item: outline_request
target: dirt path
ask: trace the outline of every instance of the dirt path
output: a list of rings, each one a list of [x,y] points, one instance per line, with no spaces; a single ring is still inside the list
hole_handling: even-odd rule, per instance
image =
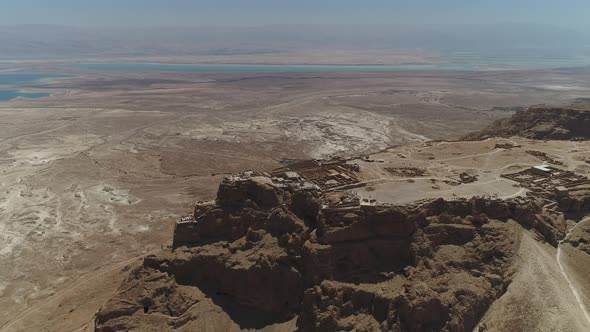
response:
[[[572,232],[578,227],[584,223],[590,221],[590,218],[586,218],[577,224],[568,232],[563,240],[559,243],[557,251],[556,257],[561,273],[567,282],[571,291],[576,299],[577,303],[584,315],[590,328],[590,315],[583,302],[579,292],[574,285],[566,272],[562,263],[562,245],[567,239]]]
[[[495,149],[489,152],[476,154],[461,156],[462,157],[457,157],[442,159],[438,159],[435,161],[442,162],[453,161],[457,160],[461,160],[469,158],[478,157],[489,156],[503,151],[503,149]]]
[[[582,309],[562,273],[556,257],[556,249],[548,244],[539,242],[530,231],[522,230],[523,234],[521,240],[514,277],[505,294],[495,301],[481,321],[490,331],[529,331],[542,332],[565,331],[577,331],[581,332],[590,331],[590,324],[587,320]]]

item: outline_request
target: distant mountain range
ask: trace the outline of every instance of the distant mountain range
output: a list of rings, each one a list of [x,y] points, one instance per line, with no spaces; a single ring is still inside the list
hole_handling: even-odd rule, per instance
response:
[[[123,28],[97,28],[38,25],[0,26],[0,58],[49,58],[120,56],[168,56],[264,53],[306,49],[413,49],[447,51],[474,51],[501,49],[580,49],[590,45],[590,35],[580,32],[545,24],[445,25],[391,25],[275,25],[237,28],[203,27]]]

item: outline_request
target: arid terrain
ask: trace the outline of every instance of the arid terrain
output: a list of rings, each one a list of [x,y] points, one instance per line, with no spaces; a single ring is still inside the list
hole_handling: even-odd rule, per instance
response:
[[[505,200],[526,196],[526,189],[499,175],[519,171],[547,161],[526,151],[540,151],[561,164],[555,166],[589,176],[590,165],[586,162],[590,147],[586,141],[542,141],[513,137],[471,142],[441,142],[455,140],[512,115],[514,110],[531,105],[572,103],[589,96],[590,71],[584,70],[488,71],[476,72],[270,73],[110,72],[84,71],[48,63],[39,62],[23,64],[3,64],[7,69],[16,68],[29,72],[63,73],[75,76],[27,86],[25,90],[53,92],[51,97],[0,102],[0,264],[7,267],[0,272],[0,331],[56,331],[93,330],[95,313],[116,294],[123,280],[148,256],[171,244],[175,222],[183,215],[191,214],[196,201],[213,199],[224,176],[249,170],[262,172],[286,165],[297,159],[370,156],[374,162],[358,159],[363,187],[350,190],[361,197],[396,204],[441,197],[447,200],[486,195]],[[504,272],[521,260],[524,267],[515,271],[506,291],[485,314],[484,322],[490,330],[509,330],[511,325],[501,319],[514,313],[500,301],[513,304],[520,294],[535,294],[539,297],[518,307],[537,313],[536,307],[548,299],[558,299],[549,316],[513,324],[545,324],[546,330],[584,330],[589,324],[569,286],[584,289],[586,268],[574,263],[588,259],[579,247],[586,228],[582,222],[571,232],[560,247],[531,230],[509,222],[497,227],[500,234],[514,230],[506,246],[514,251],[505,262],[494,267]],[[200,325],[215,330],[268,327],[243,323],[225,313],[226,306],[195,292],[202,304],[201,313],[213,313]],[[279,328],[295,328],[297,316],[290,316],[277,323]],[[564,235],[574,224],[564,222],[558,233]],[[477,180],[459,184],[463,173]],[[511,149],[498,148],[497,144],[519,145]],[[442,251],[437,264],[447,259]],[[531,277],[538,278],[538,284],[530,284]],[[589,295],[579,294],[585,304]],[[382,282],[396,282],[395,277]]]
[[[172,245],[145,258],[142,265],[132,270],[113,298],[98,311],[95,323],[96,331],[141,330],[190,331],[194,330],[343,331],[584,331],[589,328],[585,268],[588,255],[586,225],[590,208],[590,183],[588,162],[590,129],[575,133],[576,120],[558,130],[582,136],[570,136],[568,141],[541,141],[515,137],[487,139],[483,141],[428,142],[389,149],[357,159],[307,160],[264,172],[248,171],[226,176],[220,185],[215,200],[196,203],[194,214],[176,223]],[[579,110],[530,108],[501,123],[519,127],[522,113],[537,112],[544,118],[588,120],[590,113]]]

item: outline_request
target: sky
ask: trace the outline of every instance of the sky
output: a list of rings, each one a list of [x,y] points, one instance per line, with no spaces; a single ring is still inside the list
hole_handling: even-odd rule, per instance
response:
[[[508,22],[513,23],[543,23],[590,31],[590,22],[586,19],[590,9],[590,0],[0,0],[0,25],[31,24],[49,24],[87,26],[145,27],[150,26],[243,26],[275,24],[374,24],[407,23],[421,24],[430,23],[486,23],[495,24]]]

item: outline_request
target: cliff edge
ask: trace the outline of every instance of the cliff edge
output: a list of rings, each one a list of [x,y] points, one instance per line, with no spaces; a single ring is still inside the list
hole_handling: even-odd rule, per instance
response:
[[[466,135],[462,140],[480,140],[492,137],[504,137],[519,136],[527,138],[543,140],[586,140],[590,139],[590,110],[584,109],[564,107],[532,107],[525,110],[516,112],[511,118],[499,120],[489,126],[481,131]]]
[[[439,199],[398,206],[361,201],[349,192],[323,191],[302,179],[292,180],[255,174],[229,176],[220,185],[216,201],[197,203],[193,217],[176,224],[173,246],[145,258],[142,266],[133,270],[116,295],[96,315],[96,331],[144,330],[149,331],[220,331],[263,330],[338,331],[355,329],[359,331],[472,331],[491,304],[503,294],[512,280],[514,260],[519,247],[520,231],[528,228],[542,241],[555,245],[565,236],[567,221],[561,213],[545,210],[534,199],[524,198],[505,200],[486,198],[459,199],[452,201]]]

